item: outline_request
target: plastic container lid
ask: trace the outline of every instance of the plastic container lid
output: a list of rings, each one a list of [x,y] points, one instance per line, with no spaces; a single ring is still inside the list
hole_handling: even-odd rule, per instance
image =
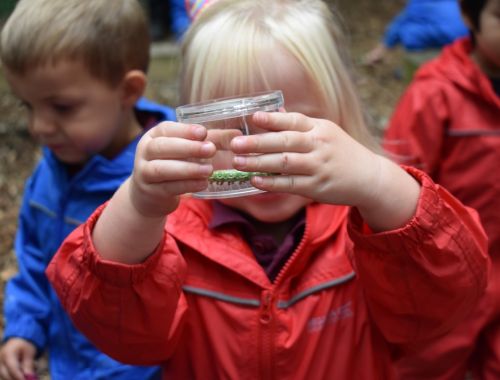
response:
[[[176,114],[178,121],[189,123],[200,123],[246,116],[261,111],[275,111],[284,105],[283,93],[279,90],[270,92],[258,93],[256,95],[231,98],[218,99],[206,102],[181,106],[176,108]]]

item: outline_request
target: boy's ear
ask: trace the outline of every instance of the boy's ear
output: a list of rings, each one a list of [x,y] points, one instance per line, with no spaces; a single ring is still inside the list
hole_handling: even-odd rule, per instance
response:
[[[146,76],[144,72],[139,70],[132,70],[127,72],[122,82],[122,102],[124,106],[133,107],[140,97],[144,94],[146,86],[147,81]]]

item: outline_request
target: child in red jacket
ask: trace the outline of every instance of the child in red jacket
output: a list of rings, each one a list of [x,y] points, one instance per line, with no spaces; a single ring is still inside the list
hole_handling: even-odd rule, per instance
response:
[[[419,355],[407,357],[400,365],[405,379],[463,379],[467,365],[472,366],[477,373],[478,379],[500,379],[500,173],[498,169],[500,155],[500,0],[462,0],[461,5],[465,20],[471,31],[472,37],[460,40],[444,50],[438,58],[422,67],[398,104],[385,135],[387,149],[400,162],[418,167],[429,173],[434,180],[444,186],[463,202],[478,211],[489,238],[489,252],[493,262],[493,272],[487,295],[461,326],[446,337],[437,346],[419,349]]]
[[[404,169],[368,148],[372,143],[347,69],[338,23],[321,0],[219,0],[202,12],[192,25],[183,42],[182,102],[192,103],[262,91],[281,90],[284,95],[286,112],[257,112],[247,122],[264,133],[232,138],[229,148],[235,155],[232,166],[240,171],[276,174],[252,177],[252,185],[266,192],[253,196],[204,201],[182,195],[206,189],[215,164],[216,145],[207,140],[207,128],[198,124],[165,123],[151,130],[139,142],[133,174],[111,199],[65,242],[50,265],[48,274],[64,305],[76,323],[102,350],[127,363],[163,363],[164,379],[395,379],[390,356],[408,345],[431,340],[453,327],[475,303],[484,290],[488,263],[485,238],[475,214],[417,169]]]

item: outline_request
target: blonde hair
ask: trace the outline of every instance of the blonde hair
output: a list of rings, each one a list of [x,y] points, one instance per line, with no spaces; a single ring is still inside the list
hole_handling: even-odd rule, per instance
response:
[[[200,14],[187,33],[183,41],[183,69],[181,75],[181,103],[191,103],[207,100],[223,94],[228,96],[252,92],[256,83],[269,83],[261,64],[262,52],[265,47],[283,48],[297,59],[319,92],[330,119],[340,125],[354,138],[368,147],[377,149],[375,140],[366,127],[362,110],[346,65],[347,56],[340,26],[333,13],[322,0],[220,0],[213,4]],[[279,90],[274,88],[268,90]]]
[[[0,58],[8,70],[21,75],[32,68],[49,64],[54,64],[61,60],[80,60],[94,76],[113,85],[118,83],[129,70],[137,69],[146,72],[149,62],[149,48],[150,42],[148,24],[144,11],[137,0],[20,0],[4,26],[0,40]]]

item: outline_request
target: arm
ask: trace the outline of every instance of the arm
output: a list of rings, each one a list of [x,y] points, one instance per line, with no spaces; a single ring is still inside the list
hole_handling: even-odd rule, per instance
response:
[[[413,217],[419,196],[420,186],[412,176],[391,161],[369,150],[356,141],[338,126],[328,120],[314,119],[295,113],[256,113],[253,118],[253,122],[270,133],[237,137],[232,140],[232,148],[237,155],[233,163],[236,169],[247,171],[258,171],[282,174],[278,176],[252,177],[252,183],[263,190],[293,193],[324,203],[356,206],[365,220],[374,231],[389,230],[400,227]],[[258,155],[246,155],[257,152]]]
[[[424,173],[408,167],[409,172],[421,183],[422,189],[415,216],[402,228],[376,234],[367,233],[359,214],[352,212],[350,220],[349,233],[354,245],[354,256],[357,272],[365,293],[370,312],[376,324],[389,342],[411,346],[436,337],[452,329],[474,308],[486,288],[489,261],[487,253],[487,241],[476,212],[464,206],[444,189],[433,183]]]
[[[406,10],[404,10],[392,20],[390,24],[386,29],[383,37],[381,41],[368,52],[363,56],[362,60],[363,64],[368,65],[372,65],[382,61],[387,54],[390,49],[392,49],[401,42],[401,31],[407,18]]]
[[[1,352],[0,366],[2,374],[5,369],[19,378],[18,368],[22,368],[25,373],[34,373],[34,361],[36,353],[44,350],[47,342],[47,328],[51,310],[49,295],[49,284],[44,272],[47,265],[48,259],[39,246],[36,234],[36,221],[28,203],[31,198],[31,180],[26,186],[20,213],[15,242],[15,251],[17,259],[19,273],[7,283],[5,291],[4,312],[5,321],[4,342]]]
[[[130,265],[107,261],[103,259],[92,242],[92,233],[100,216],[106,209],[104,205],[96,210],[86,223],[73,231],[61,246],[47,269],[47,275],[64,307],[79,330],[93,342],[98,349],[115,359],[124,363],[138,365],[154,365],[166,361],[176,346],[182,330],[182,324],[187,306],[181,288],[186,270],[186,265],[173,238],[166,234],[160,241],[156,250],[140,264]]]
[[[213,170],[212,166],[199,161],[211,157],[215,152],[215,146],[211,143],[205,143],[206,131],[205,127],[168,122],[160,124],[146,133],[138,144],[132,176],[122,185],[113,197],[99,219],[93,232],[93,240],[97,250],[104,259],[129,264],[141,263],[155,250],[162,238],[166,215],[175,210],[181,194],[200,191],[208,185],[208,177]]]
[[[84,225],[78,228],[68,237],[55,256],[47,270],[47,274],[63,305],[78,328],[101,350],[115,359],[125,363],[143,365],[157,364],[167,360],[175,348],[182,331],[182,324],[187,307],[181,288],[185,276],[186,266],[175,241],[164,229],[166,216],[177,208],[180,194],[202,190],[207,186],[212,167],[196,160],[210,157],[216,152],[213,143],[203,143],[207,131],[204,127],[168,122],[158,125],[145,134],[138,145],[133,173],[112,198],[108,204],[99,208]]]
[[[254,115],[253,123],[272,132],[232,139],[232,147],[238,154],[260,153],[252,156],[236,156],[234,163],[241,170],[283,173],[277,176],[253,177],[253,183],[264,190],[286,192],[302,195],[319,202],[354,206],[351,219],[351,233],[359,276],[373,317],[388,341],[409,343],[412,339],[427,339],[445,331],[464,317],[485,289],[488,265],[486,238],[476,213],[466,208],[448,192],[432,182],[430,178],[416,169],[403,168],[361,146],[337,126],[329,121],[309,118],[299,114],[271,113]]]

